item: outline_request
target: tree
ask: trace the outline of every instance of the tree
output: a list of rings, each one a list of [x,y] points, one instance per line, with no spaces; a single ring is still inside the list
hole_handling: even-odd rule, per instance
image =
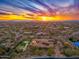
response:
[[[76,40],[72,37],[70,37],[69,40],[73,42],[78,41]]]
[[[0,48],[0,55],[5,53],[6,51],[2,48]]]
[[[59,29],[63,30],[64,28],[64,26],[62,25],[58,27],[60,28]]]
[[[53,48],[48,48],[48,49],[47,53],[48,51],[48,56],[51,56],[54,52]]]
[[[66,48],[70,47],[70,43],[66,42],[64,44],[64,48]]]
[[[67,56],[71,56],[75,55],[75,50],[74,49],[66,48],[68,49],[64,49],[64,54]]]

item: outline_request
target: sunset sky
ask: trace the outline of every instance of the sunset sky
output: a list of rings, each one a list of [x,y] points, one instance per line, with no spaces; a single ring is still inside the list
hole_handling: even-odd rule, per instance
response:
[[[0,20],[29,20],[44,21],[56,21],[71,20],[79,20],[79,0],[0,0]]]

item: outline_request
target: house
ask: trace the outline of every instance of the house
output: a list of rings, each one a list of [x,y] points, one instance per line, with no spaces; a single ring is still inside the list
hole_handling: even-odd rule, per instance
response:
[[[54,47],[53,43],[53,39],[33,39],[33,40],[30,45],[35,47],[44,48]]]

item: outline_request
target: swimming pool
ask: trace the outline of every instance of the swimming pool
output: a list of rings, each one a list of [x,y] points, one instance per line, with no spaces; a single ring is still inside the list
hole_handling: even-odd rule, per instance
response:
[[[73,45],[77,47],[79,47],[79,41],[77,42],[73,42]]]

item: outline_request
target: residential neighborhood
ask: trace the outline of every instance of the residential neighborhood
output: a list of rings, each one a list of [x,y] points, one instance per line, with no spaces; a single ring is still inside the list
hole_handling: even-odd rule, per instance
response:
[[[5,21],[6,22],[0,22],[0,56],[4,56],[2,58],[6,56],[6,59],[10,58],[10,59],[14,58],[12,59],[19,59],[31,57],[36,56],[48,56],[63,57],[75,56],[79,56],[78,52],[79,48],[78,42],[79,40],[78,36],[79,32],[78,34],[79,30],[79,23],[75,22],[34,22],[36,21],[32,22],[12,22],[14,21],[9,22]]]

